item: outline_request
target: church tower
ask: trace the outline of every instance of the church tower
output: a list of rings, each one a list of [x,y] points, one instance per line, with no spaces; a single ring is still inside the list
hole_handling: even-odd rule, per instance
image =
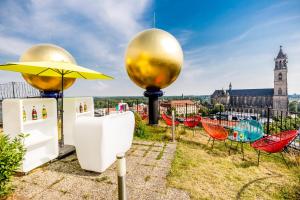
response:
[[[287,74],[288,70],[287,69],[287,55],[283,53],[281,45],[280,48],[279,52],[277,56],[274,60],[275,61],[274,78],[274,88],[273,105],[273,109],[276,110],[286,112],[288,111],[288,93]]]

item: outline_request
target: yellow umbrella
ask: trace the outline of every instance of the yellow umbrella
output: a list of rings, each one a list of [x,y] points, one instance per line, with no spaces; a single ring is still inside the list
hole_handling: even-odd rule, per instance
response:
[[[14,62],[8,63],[4,65],[0,65],[0,69],[3,70],[18,72],[27,74],[31,74],[41,76],[52,76],[57,77],[57,76],[61,77],[62,76],[65,78],[72,78],[95,79],[114,79],[111,77],[103,74],[99,72],[82,67],[68,62],[43,61],[39,62]]]
[[[62,94],[61,117],[62,115],[61,122],[61,140],[60,144],[61,148],[64,144],[63,129],[63,92],[64,78],[71,78],[94,79],[100,79],[109,80],[114,78],[106,75],[99,72],[82,67],[68,62],[46,61],[42,61],[38,62],[13,62],[2,65],[0,65],[0,70],[12,71],[40,76],[47,76],[62,77],[62,89],[61,87]]]

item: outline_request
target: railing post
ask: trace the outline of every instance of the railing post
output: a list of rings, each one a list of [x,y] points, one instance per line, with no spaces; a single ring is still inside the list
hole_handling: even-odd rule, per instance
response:
[[[221,124],[221,103],[219,106],[219,124]]]
[[[116,155],[117,159],[117,167],[118,185],[118,199],[121,200],[127,200],[126,189],[126,162],[125,155],[124,153],[120,153]]]
[[[281,130],[283,130],[283,111],[281,111],[281,117],[280,115],[281,119]]]
[[[186,102],[185,112],[186,110],[185,115],[186,113],[185,117],[187,120],[187,104]]]
[[[268,107],[267,112],[267,135],[271,134],[270,133],[270,107]]]
[[[109,111],[110,113],[109,108],[110,104],[109,106],[109,100],[107,100],[107,106],[108,110],[107,111],[109,116]]]
[[[172,141],[175,142],[175,112],[173,108],[172,111]]]
[[[13,98],[15,98],[15,82],[12,82],[12,86]]]

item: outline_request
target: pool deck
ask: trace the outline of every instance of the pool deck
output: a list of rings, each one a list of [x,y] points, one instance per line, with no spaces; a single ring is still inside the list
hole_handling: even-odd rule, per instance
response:
[[[117,188],[117,181],[116,162],[103,173],[97,173],[85,171],[81,169],[75,153],[65,158],[46,165],[33,171],[27,175],[14,178],[14,183],[16,187],[15,196],[19,199],[52,199],[106,199],[118,199]],[[168,187],[166,177],[169,172],[176,148],[176,143],[167,143],[138,141],[134,141],[133,145],[126,155],[127,169],[127,175],[126,175],[128,199],[132,200],[139,199],[139,200],[146,199],[153,200],[178,199],[182,200],[186,199],[190,199],[189,195],[185,192],[177,189]]]

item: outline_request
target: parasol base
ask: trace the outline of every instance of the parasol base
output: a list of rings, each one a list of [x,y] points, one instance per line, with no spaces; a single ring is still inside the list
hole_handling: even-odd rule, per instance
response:
[[[148,102],[149,108],[148,106],[149,121],[149,125],[157,125],[158,123],[159,116],[158,107],[159,109],[158,97],[159,97],[163,96],[163,92],[161,90],[157,89],[148,89],[144,92],[144,96],[149,98]]]
[[[59,148],[59,154],[58,159],[62,159],[66,157],[75,152],[75,147],[71,145],[64,145],[64,146]]]

